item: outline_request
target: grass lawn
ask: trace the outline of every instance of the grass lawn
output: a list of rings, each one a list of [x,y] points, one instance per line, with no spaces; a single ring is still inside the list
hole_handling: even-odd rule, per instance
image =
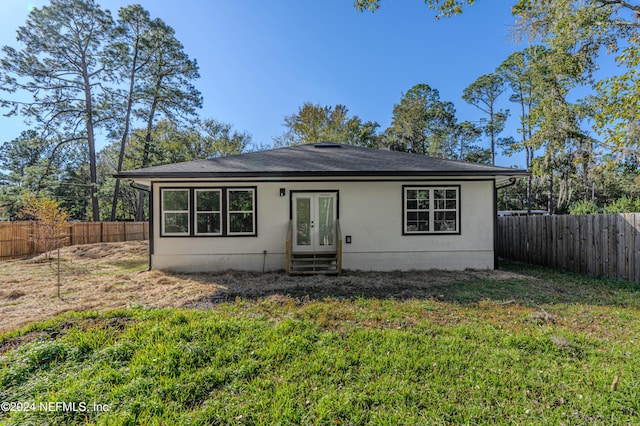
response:
[[[0,425],[44,424],[161,425],[186,424],[316,425],[511,424],[640,424],[640,285],[596,279],[508,262],[503,268],[522,276],[512,280],[472,279],[435,286],[430,297],[384,298],[376,294],[305,296],[303,289],[257,297],[241,297],[204,309],[135,307],[104,312],[69,313],[0,335],[0,402],[15,403],[0,410]]]

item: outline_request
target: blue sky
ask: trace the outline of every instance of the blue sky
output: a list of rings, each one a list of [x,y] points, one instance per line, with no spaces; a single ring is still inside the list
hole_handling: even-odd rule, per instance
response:
[[[421,0],[382,0],[382,7],[375,13],[356,11],[351,0],[138,0],[155,17],[159,17],[174,28],[187,53],[198,61],[201,77],[195,84],[204,96],[204,105],[199,115],[230,123],[238,130],[252,134],[254,143],[270,145],[273,137],[284,133],[283,118],[294,113],[305,102],[327,105],[345,104],[352,115],[380,123],[382,130],[390,124],[393,107],[414,84],[425,83],[438,90],[442,99],[455,103],[459,120],[478,121],[483,113],[461,100],[462,91],[480,75],[491,72],[512,52],[521,48],[511,41],[508,29],[513,22],[508,2],[478,2],[462,15],[437,21]],[[48,1],[2,0],[0,20],[0,45],[18,46],[14,36],[17,28],[25,23],[29,7],[46,5]],[[21,119],[0,117],[0,143],[12,139],[27,127]],[[135,2],[122,0],[97,0],[115,15],[120,7]],[[516,137],[517,113],[505,95],[504,106],[511,107],[514,113],[504,134]],[[499,157],[497,164],[525,166],[520,159]]]

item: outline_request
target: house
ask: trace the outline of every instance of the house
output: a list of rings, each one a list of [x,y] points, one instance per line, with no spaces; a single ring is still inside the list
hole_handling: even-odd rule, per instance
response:
[[[152,268],[179,271],[218,271],[232,269],[258,271],[283,270],[293,273],[339,272],[344,268],[351,270],[493,269],[495,265],[496,188],[528,173],[521,170],[448,160],[413,154],[328,143],[319,143],[160,166],[122,172],[115,176],[149,188],[151,213],[150,260]]]

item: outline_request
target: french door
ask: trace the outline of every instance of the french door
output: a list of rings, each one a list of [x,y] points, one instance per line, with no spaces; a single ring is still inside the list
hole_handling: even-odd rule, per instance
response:
[[[337,217],[337,192],[293,192],[292,198],[293,240],[293,250],[296,252],[332,252],[336,250],[335,222]]]

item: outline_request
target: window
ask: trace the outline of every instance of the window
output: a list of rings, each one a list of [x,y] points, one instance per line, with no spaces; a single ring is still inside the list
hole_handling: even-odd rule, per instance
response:
[[[228,197],[227,206],[228,204],[228,235],[250,235],[254,233],[255,224],[254,205],[254,189],[243,189],[239,190],[233,189],[229,189],[227,193]]]
[[[406,199],[406,209],[405,232],[429,232],[431,228],[429,227],[430,221],[430,217],[429,213],[430,209],[430,190],[426,189],[407,189],[405,193]]]
[[[460,186],[452,186],[450,187],[404,187],[404,207],[403,234],[426,234],[459,233],[459,198]]]
[[[161,188],[161,236],[256,236],[256,187],[251,188]]]
[[[196,235],[221,235],[222,226],[221,203],[221,190],[205,190],[195,189],[195,198],[196,202],[195,207],[196,221]]]
[[[163,228],[162,231],[163,235],[189,235],[190,228],[189,225],[189,190],[185,189],[162,189],[162,213],[163,211],[162,224]]]

